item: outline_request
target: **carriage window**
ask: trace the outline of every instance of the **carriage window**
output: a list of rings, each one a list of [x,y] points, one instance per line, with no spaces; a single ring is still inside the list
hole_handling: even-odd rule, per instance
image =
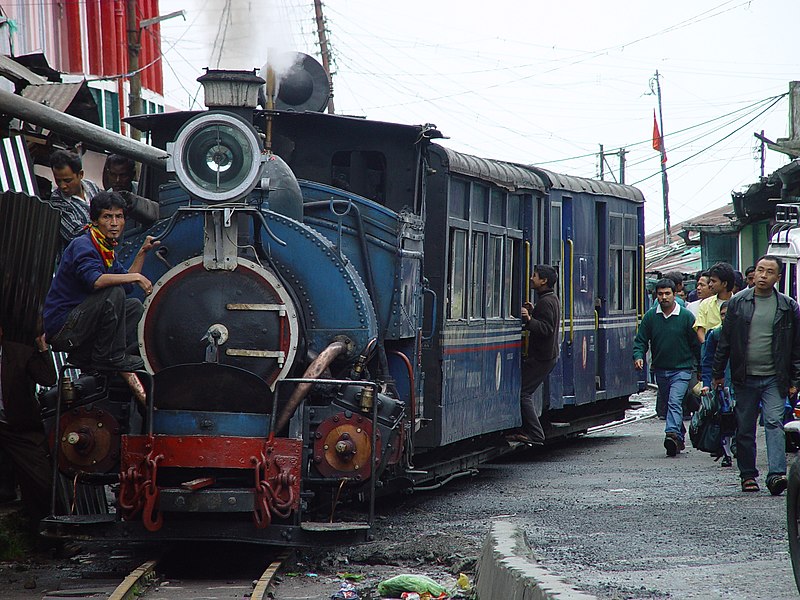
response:
[[[466,315],[465,291],[466,285],[466,249],[467,231],[451,228],[451,233],[449,257],[449,272],[448,283],[450,302],[448,309],[448,318],[455,319],[463,319]]]
[[[484,301],[485,247],[486,233],[473,233],[471,284],[471,303],[470,316],[477,318],[483,318],[484,314]]]
[[[509,317],[516,316],[516,308],[511,300],[518,297],[519,289],[515,284],[519,279],[517,255],[520,242],[509,238],[505,244],[505,265],[503,290],[505,290],[503,316]]]
[[[489,191],[488,187],[475,184],[472,185],[472,204],[471,215],[474,222],[486,223],[488,219]]]
[[[624,217],[623,262],[623,306],[625,311],[635,311],[636,307],[637,289],[636,262],[637,254],[637,244],[638,240],[637,229],[638,221],[636,216],[628,215]]]
[[[342,189],[353,192],[377,201],[385,200],[386,176],[386,158],[381,152],[369,151],[340,151],[333,154],[331,161],[331,181],[333,185]]]
[[[625,285],[623,273],[627,270],[623,268],[623,216],[618,214],[613,214],[609,216],[609,241],[610,245],[609,252],[609,309],[613,311],[619,311],[623,310],[623,300]]]
[[[468,187],[467,182],[456,179],[451,179],[450,184],[448,204],[448,212],[449,216],[465,220],[469,220]]]
[[[490,223],[496,225],[505,225],[505,214],[506,208],[505,204],[506,194],[500,190],[492,189],[491,193],[490,214]]]
[[[521,229],[521,216],[520,214],[521,200],[519,195],[508,195],[507,214],[507,226],[511,229]]]
[[[488,267],[486,273],[486,317],[497,317],[501,316],[501,306],[503,275],[503,238],[500,236],[490,236]]]
[[[550,238],[549,259],[551,265],[558,265],[561,261],[561,205],[554,205],[550,207]]]

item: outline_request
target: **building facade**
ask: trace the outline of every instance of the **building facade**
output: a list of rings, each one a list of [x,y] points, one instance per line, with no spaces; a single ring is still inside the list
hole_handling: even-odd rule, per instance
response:
[[[120,120],[131,114],[128,103],[131,77],[137,75],[141,82],[142,113],[163,112],[164,108],[160,26],[156,23],[139,29],[138,68],[135,73],[131,73],[129,42],[141,21],[155,17],[159,14],[158,0],[64,0],[57,2],[50,0],[31,0],[26,2],[0,2],[0,53],[11,56],[42,55],[51,68],[61,73],[63,81],[69,83],[86,79],[99,109],[101,124],[108,129],[122,133],[128,133],[128,127]],[[129,27],[128,14],[135,15],[136,25]]]

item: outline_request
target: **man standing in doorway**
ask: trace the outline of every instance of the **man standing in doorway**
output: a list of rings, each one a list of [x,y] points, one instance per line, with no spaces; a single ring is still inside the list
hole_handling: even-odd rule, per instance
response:
[[[694,318],[690,311],[680,306],[675,300],[675,284],[671,279],[663,278],[656,283],[656,289],[658,305],[654,310],[650,310],[645,313],[635,339],[633,355],[635,368],[639,370],[643,369],[645,355],[649,345],[652,357],[652,368],[655,372],[659,393],[667,398],[667,409],[664,446],[667,456],[674,456],[684,449],[685,428],[683,424],[683,401],[692,373],[698,371],[700,344],[693,328]]]
[[[560,302],[554,291],[558,276],[554,268],[549,265],[537,265],[531,278],[531,287],[536,291],[538,298],[535,306],[528,302],[523,305],[521,312],[523,328],[530,333],[528,355],[522,364],[521,409],[522,429],[507,436],[508,440],[534,445],[542,445],[546,439],[539,419],[544,407],[536,404],[535,393],[555,366],[559,356]]]
[[[730,373],[736,399],[735,413],[737,422],[736,449],[742,492],[758,492],[756,460],[756,425],[760,404],[764,421],[768,463],[767,486],[772,495],[780,495],[787,488],[786,469],[785,438],[783,419],[786,397],[795,393],[800,379],[800,308],[795,300],[777,291],[774,287],[781,277],[782,263],[778,256],[764,255],[756,262],[754,287],[744,290],[728,302],[728,308],[712,368],[713,384],[718,387],[723,385],[725,364],[730,360]]]

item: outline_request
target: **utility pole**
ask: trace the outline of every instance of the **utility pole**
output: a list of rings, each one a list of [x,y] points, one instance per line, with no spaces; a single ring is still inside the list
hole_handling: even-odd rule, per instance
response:
[[[314,0],[314,4],[318,36],[320,47],[322,63],[323,68],[327,75],[330,83],[331,89],[327,107],[329,115],[335,113],[333,94],[333,83],[330,65],[330,50],[328,42],[322,10],[322,5],[321,0]]]
[[[599,143],[600,154],[599,169],[599,178],[602,182],[604,179],[604,166],[605,162],[604,145]]]
[[[664,227],[664,241],[667,245],[671,240],[671,231],[669,205],[668,203],[669,189],[666,166],[666,152],[664,142],[664,135],[661,92],[660,83],[660,75],[657,69],[654,76],[650,81],[650,89],[656,93],[658,102],[659,138],[659,142],[661,157],[662,187],[663,193]],[[655,85],[655,90],[652,89]]]
[[[139,69],[140,35],[139,22],[137,14],[137,0],[127,0],[127,23],[128,59],[129,85],[129,116],[142,114],[141,83],[141,75]],[[130,137],[137,140],[141,140],[141,132],[133,127],[130,127]]]
[[[760,177],[762,180],[765,176],[765,155],[766,145],[765,141],[764,130],[761,131],[760,137],[756,136],[760,141]]]
[[[604,153],[604,144],[599,144],[599,179],[604,182],[605,178],[605,167],[607,166],[612,177],[614,177],[612,168],[608,163],[606,157],[610,155],[614,155],[618,157],[619,169],[619,179],[615,181],[624,185],[625,179],[625,156],[628,151],[621,147],[617,152]]]

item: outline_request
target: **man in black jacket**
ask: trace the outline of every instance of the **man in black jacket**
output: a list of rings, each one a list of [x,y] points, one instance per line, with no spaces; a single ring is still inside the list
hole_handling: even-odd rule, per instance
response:
[[[768,463],[767,486],[773,495],[780,495],[787,487],[785,445],[783,418],[787,394],[792,395],[796,392],[800,375],[800,308],[795,300],[777,291],[774,287],[781,277],[782,262],[777,256],[765,255],[756,262],[755,286],[738,293],[730,300],[719,343],[714,358],[712,374],[715,387],[723,386],[725,365],[730,358],[730,372],[736,400],[735,410],[737,425],[736,448],[742,488],[746,492],[758,492],[759,488],[757,480],[755,431],[760,402],[764,421]]]
[[[557,363],[559,354],[559,346],[560,302],[553,290],[557,282],[557,274],[554,268],[548,265],[537,265],[531,278],[531,285],[538,295],[538,300],[535,306],[528,302],[523,305],[521,315],[524,329],[530,332],[528,355],[522,364],[521,408],[522,422],[522,430],[508,436],[509,440],[534,445],[544,444],[545,437],[539,418],[544,406],[537,406],[534,396],[536,391]]]

